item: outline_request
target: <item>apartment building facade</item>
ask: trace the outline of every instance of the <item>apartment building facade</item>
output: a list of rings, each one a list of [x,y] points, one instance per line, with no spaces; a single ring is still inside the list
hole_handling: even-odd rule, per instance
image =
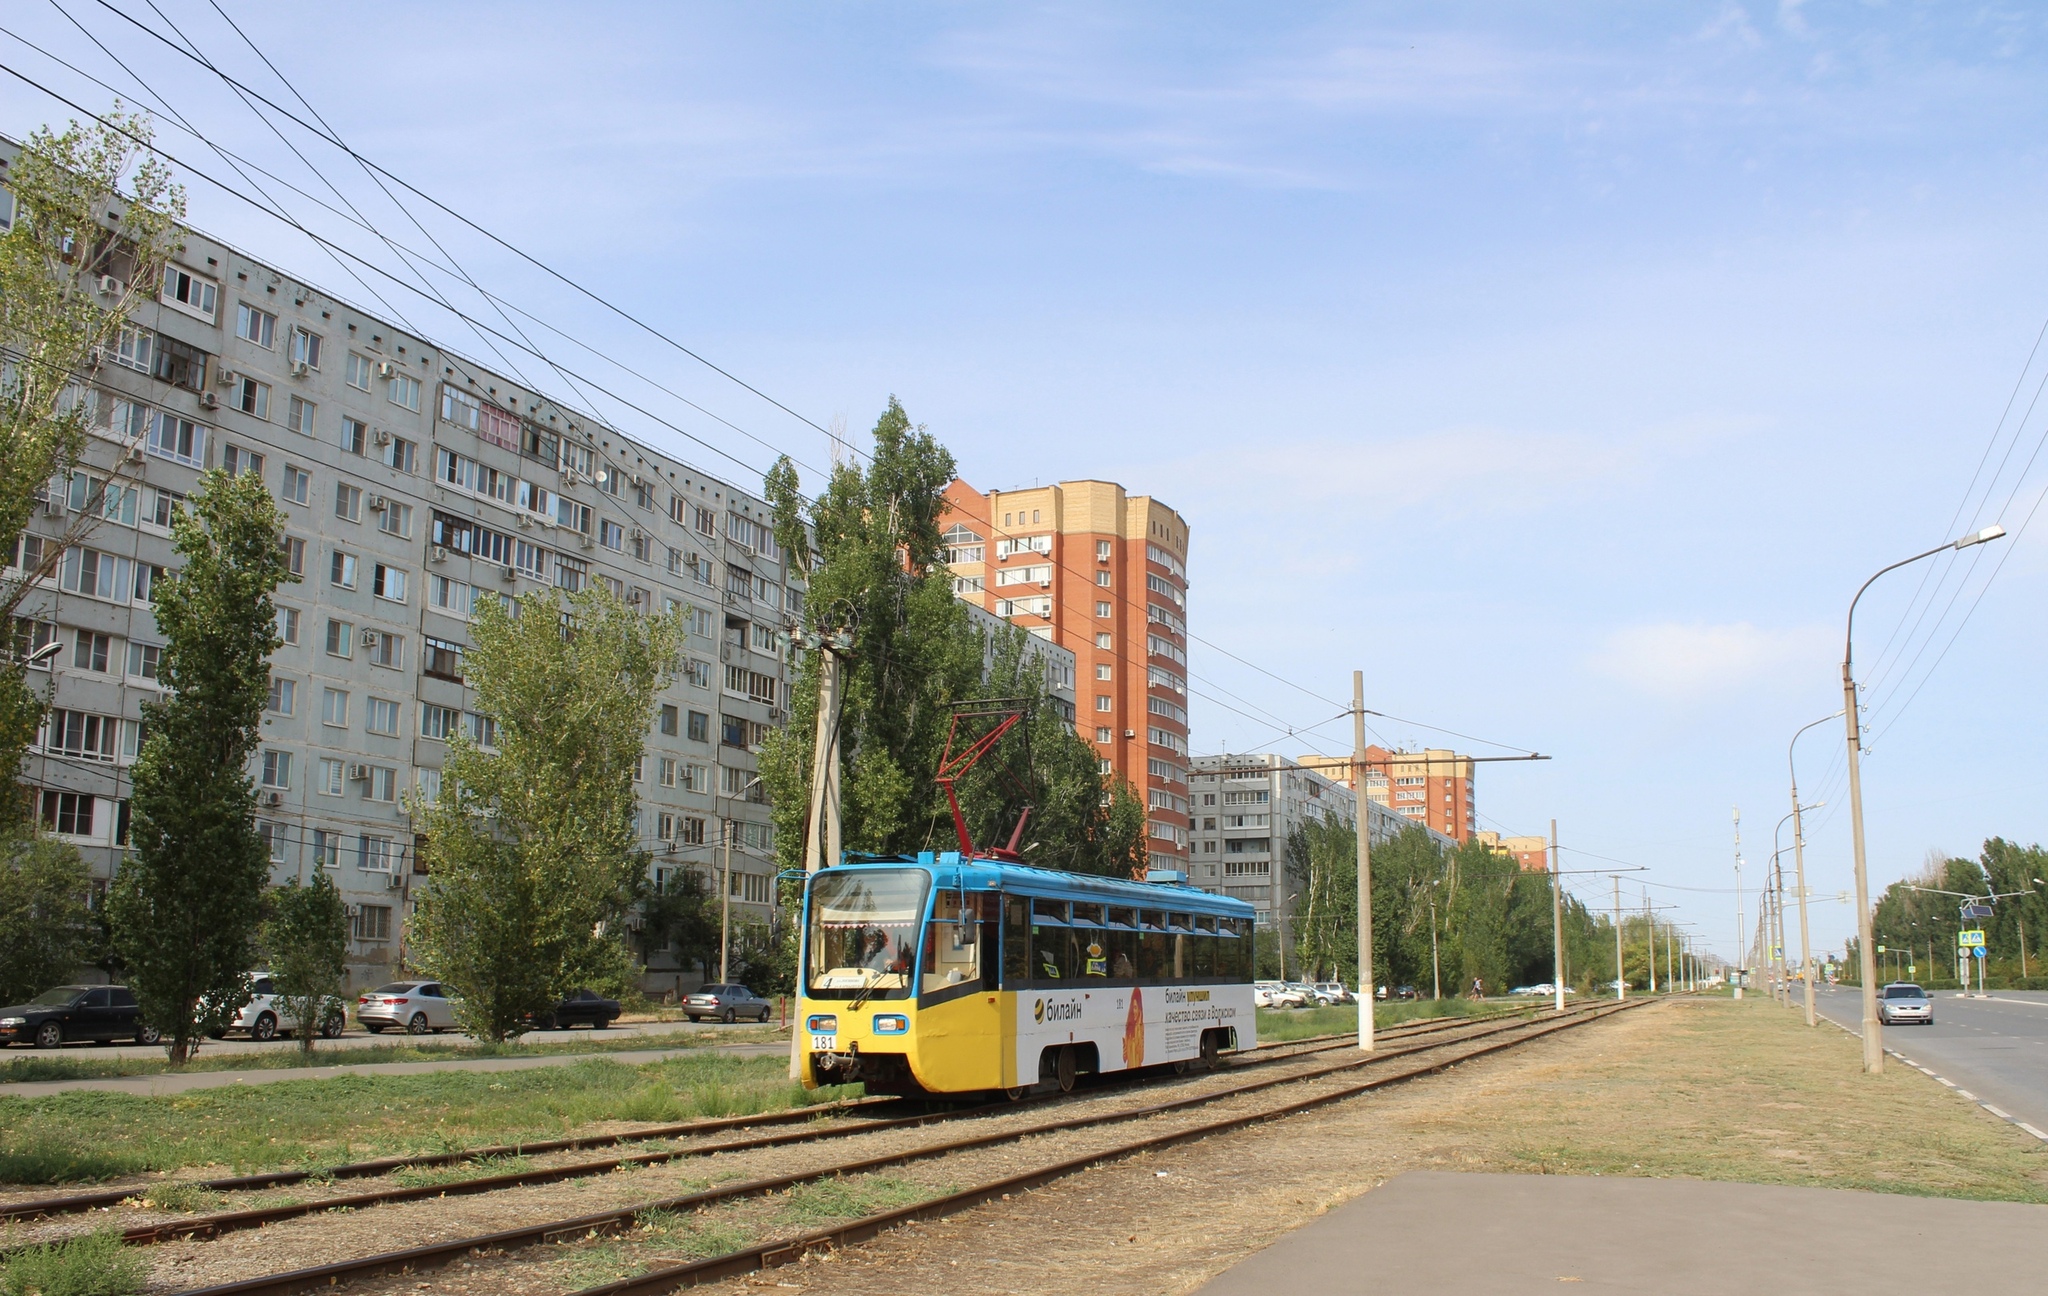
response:
[[[90,508],[97,526],[30,595],[9,631],[15,650],[62,646],[38,671],[51,711],[20,773],[46,830],[78,846],[101,883],[112,877],[128,847],[128,779],[141,737],[140,704],[158,693],[151,585],[177,564],[167,525],[207,466],[258,474],[288,514],[286,550],[300,581],[277,590],[280,633],[260,751],[251,769],[276,883],[327,869],[349,906],[353,982],[387,980],[405,961],[407,919],[426,877],[407,795],[436,796],[448,737],[461,731],[488,748],[496,728],[463,680],[470,615],[483,600],[602,583],[643,612],[683,611],[690,634],[680,674],[658,699],[638,773],[638,836],[658,885],[686,871],[729,890],[736,916],[765,919],[775,903],[773,826],[755,774],[757,745],[786,715],[791,629],[804,594],[777,551],[762,498],[630,438],[508,376],[467,359],[194,231],[158,291],[78,385],[94,422],[85,462],[69,480],[53,482],[27,536],[5,558],[17,577]],[[649,981],[662,989],[690,982],[689,970],[655,952]],[[721,877],[724,832],[733,842],[731,874]]]
[[[1357,794],[1330,769],[1319,769],[1277,754],[1228,754],[1195,757],[1191,762],[1190,787],[1193,818],[1191,884],[1248,901],[1258,908],[1258,922],[1275,921],[1287,896],[1300,885],[1286,879],[1284,859],[1288,837],[1310,822],[1333,818],[1340,823],[1357,824]],[[1416,822],[1369,800],[1368,817],[1373,845],[1386,844]],[[1424,826],[1434,842],[1446,849],[1455,845],[1451,837]]]
[[[1483,830],[1473,834],[1473,839],[1506,856],[1513,858],[1525,872],[1547,872],[1550,868],[1550,842],[1542,836],[1507,836],[1488,830]]]
[[[1187,523],[1175,510],[1148,496],[1131,495],[1115,483],[1084,480],[1022,490],[981,492],[959,479],[947,488],[946,555],[958,597],[1074,653],[1077,732],[1094,746],[1103,769],[1126,778],[1146,805],[1148,867],[1184,870],[1189,866],[1189,736],[1186,681]]]
[[[1420,752],[1391,751],[1375,744],[1366,747],[1367,793],[1370,800],[1461,844],[1476,832],[1476,793],[1473,759],[1448,750],[1430,749]],[[1298,763],[1351,783],[1351,756],[1303,755]]]

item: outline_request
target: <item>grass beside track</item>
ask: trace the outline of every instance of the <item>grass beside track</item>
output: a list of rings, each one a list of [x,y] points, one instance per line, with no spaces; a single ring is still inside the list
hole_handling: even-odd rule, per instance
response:
[[[610,1122],[648,1124],[779,1110],[858,1095],[854,1087],[806,1091],[787,1078],[787,1060],[705,1054],[631,1066],[601,1059],[530,1070],[338,1077],[214,1088],[161,1097],[73,1090],[30,1098],[0,1097],[0,1184],[85,1183],[135,1174],[205,1167],[216,1173],[246,1173],[283,1168],[311,1169],[375,1157],[449,1151],[489,1144],[557,1138]]]
[[[636,1034],[591,1033],[571,1039],[497,1045],[451,1040],[444,1042],[402,1036],[390,1043],[323,1042],[308,1061],[295,1044],[281,1041],[261,1051],[226,1052],[202,1050],[181,1072],[295,1069],[302,1067],[509,1057],[584,1055],[656,1049],[705,1048],[719,1045],[787,1041],[787,1029],[767,1026]],[[164,1058],[105,1056],[69,1049],[65,1051],[0,1054],[0,1083],[109,1078],[165,1074],[172,1070]]]
[[[1358,1018],[1356,1005],[1299,1009],[1257,1009],[1257,1030],[1259,1043],[1275,1043],[1307,1038],[1312,1036],[1358,1031]],[[1493,1013],[1515,1006],[1529,1006],[1519,1002],[1447,999],[1410,1001],[1376,1005],[1374,1017],[1376,1027],[1382,1029],[1412,1021]]]

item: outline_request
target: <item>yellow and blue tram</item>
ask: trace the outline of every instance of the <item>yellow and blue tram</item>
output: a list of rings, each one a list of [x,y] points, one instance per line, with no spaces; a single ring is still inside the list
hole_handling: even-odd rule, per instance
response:
[[[813,873],[805,889],[796,1024],[801,1079],[808,1086],[864,1081],[870,1092],[909,1094],[1071,1089],[1078,1074],[1214,1061],[1221,1052],[1255,1044],[1253,907],[1242,901],[1192,889],[1177,872],[1153,873],[1145,883],[1061,872],[954,852],[863,858]]]

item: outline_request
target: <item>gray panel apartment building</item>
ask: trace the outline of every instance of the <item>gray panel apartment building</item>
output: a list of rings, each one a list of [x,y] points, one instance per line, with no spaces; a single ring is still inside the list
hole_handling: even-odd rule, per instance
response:
[[[1191,842],[1190,881],[1195,886],[1248,901],[1257,907],[1257,922],[1272,922],[1284,894],[1283,864],[1287,837],[1307,822],[1333,815],[1340,823],[1356,823],[1356,794],[1347,786],[1278,754],[1204,755],[1190,761]],[[1382,845],[1410,828],[1421,828],[1443,849],[1456,849],[1456,841],[1375,803],[1368,802],[1371,842]]]
[[[736,916],[766,917],[774,900],[772,826],[754,774],[757,744],[786,717],[790,630],[803,599],[777,551],[762,498],[628,438],[538,392],[193,232],[161,289],[88,374],[95,427],[84,469],[52,491],[9,563],[30,565],[107,483],[103,520],[29,599],[12,630],[16,647],[62,644],[46,669],[52,711],[21,773],[47,830],[79,845],[100,879],[111,878],[127,840],[128,773],[138,747],[140,704],[154,694],[158,645],[149,589],[174,558],[166,523],[205,466],[257,472],[287,510],[291,564],[303,580],[278,592],[282,636],[255,779],[276,881],[329,869],[351,908],[353,980],[387,977],[404,956],[407,915],[423,876],[405,793],[435,794],[449,735],[461,729],[488,746],[494,729],[462,682],[468,615],[479,599],[602,582],[640,609],[686,608],[690,633],[684,670],[659,700],[641,767],[639,834],[658,875],[693,868],[717,883],[721,819],[734,821],[730,890]],[[658,992],[692,979],[657,955],[648,982]]]

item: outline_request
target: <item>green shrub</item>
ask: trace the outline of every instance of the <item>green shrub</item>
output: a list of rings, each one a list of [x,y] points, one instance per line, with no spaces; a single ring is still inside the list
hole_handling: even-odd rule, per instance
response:
[[[149,1264],[141,1254],[124,1246],[117,1228],[85,1235],[61,1242],[28,1248],[16,1254],[0,1273],[0,1296],[130,1296],[143,1290]]]

